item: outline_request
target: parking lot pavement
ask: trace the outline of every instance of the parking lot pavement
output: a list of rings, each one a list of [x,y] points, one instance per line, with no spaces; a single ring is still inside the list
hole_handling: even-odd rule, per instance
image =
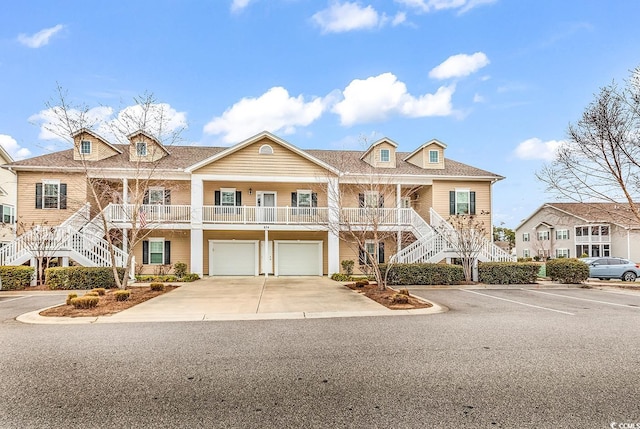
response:
[[[444,305],[451,311],[472,314],[511,312],[529,313],[533,315],[541,312],[552,313],[562,316],[571,317],[590,317],[611,314],[623,314],[633,317],[640,317],[640,292],[622,290],[567,288],[540,289],[535,287],[482,289],[456,288],[452,289],[432,289],[417,287],[410,289],[411,293],[418,296]]]

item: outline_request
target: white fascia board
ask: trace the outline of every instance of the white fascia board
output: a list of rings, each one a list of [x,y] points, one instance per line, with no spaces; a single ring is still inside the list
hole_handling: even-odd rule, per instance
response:
[[[261,182],[292,183],[325,183],[329,182],[330,177],[292,176],[254,176],[248,175],[244,176],[240,175],[231,175],[191,174],[190,178],[206,181],[227,181],[250,182]]]

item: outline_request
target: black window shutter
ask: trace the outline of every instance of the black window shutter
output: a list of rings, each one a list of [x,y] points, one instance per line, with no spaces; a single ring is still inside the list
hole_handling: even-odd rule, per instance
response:
[[[361,193],[358,195],[359,201],[359,206],[360,208],[364,208],[365,206],[364,195],[365,194]]]
[[[242,200],[241,191],[236,191],[236,202],[235,200],[236,206],[241,206],[242,204]]]
[[[36,198],[35,204],[35,208],[38,209],[42,209],[43,207],[42,202],[43,204],[43,184],[41,183],[36,183],[36,194],[35,198]]]
[[[164,204],[167,205],[171,205],[171,192],[169,189],[165,189],[164,192]]]
[[[67,184],[61,182],[59,192],[60,193],[59,198],[60,198],[59,203],[59,208],[62,209],[66,209],[67,207]]]
[[[292,192],[291,195],[291,207],[297,207],[297,192]]]
[[[455,199],[455,191],[450,191],[449,193],[449,197],[450,215],[454,215],[456,214]]]
[[[384,206],[384,195],[380,194],[382,195],[379,195],[378,207],[381,208],[385,207]]]
[[[476,197],[475,199],[476,193],[473,191],[471,191],[470,194],[470,201],[469,214],[474,215],[476,214]]]
[[[171,264],[171,260],[170,247],[171,249],[170,243],[171,245],[170,241],[165,241],[164,244],[164,264],[167,265]]]
[[[143,244],[142,259],[143,259],[142,263],[144,264],[148,264],[149,262],[149,241],[145,240],[144,240],[142,244]]]
[[[146,190],[143,197],[143,204],[149,204],[149,192],[150,191]]]
[[[367,263],[365,251],[364,249],[360,247],[359,250],[359,265],[366,265]]]
[[[221,194],[219,190],[216,190],[214,193],[214,204],[215,206],[219,206],[221,202]]]
[[[312,193],[312,207],[317,207],[318,205],[317,193]]]
[[[384,249],[384,242],[379,242],[378,247],[378,262],[380,263],[384,263],[385,258]]]
[[[3,205],[0,204],[0,223],[5,223],[4,218],[3,209]],[[12,222],[8,222],[6,223],[10,223]]]

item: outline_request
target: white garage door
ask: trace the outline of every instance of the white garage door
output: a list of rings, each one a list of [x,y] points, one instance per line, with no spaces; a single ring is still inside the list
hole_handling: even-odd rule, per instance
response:
[[[258,241],[222,241],[210,240],[210,265],[209,275],[227,276],[240,275],[247,275],[254,276],[258,275]]]
[[[295,241],[277,241],[276,244],[277,259],[276,264],[276,275],[280,276],[295,275],[305,275],[322,276],[322,241],[314,241],[310,242],[306,241],[301,242]]]

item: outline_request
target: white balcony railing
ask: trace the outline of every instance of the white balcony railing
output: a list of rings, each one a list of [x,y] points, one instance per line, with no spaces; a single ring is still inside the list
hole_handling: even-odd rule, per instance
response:
[[[189,223],[191,220],[191,205],[140,205],[136,211],[136,205],[128,204],[110,204],[105,210],[107,218],[110,222],[122,222],[131,223],[134,219],[139,223],[143,218],[145,223]]]
[[[611,237],[608,235],[588,235],[584,236],[575,236],[575,243],[577,244],[606,243],[611,243]]]
[[[343,224],[369,226],[403,225],[410,226],[412,223],[412,216],[413,210],[409,208],[343,208],[341,211],[341,216],[340,220]]]
[[[232,206],[203,206],[203,223],[251,224],[328,224],[328,219],[329,209],[325,207],[302,208],[298,207],[278,207]]]

